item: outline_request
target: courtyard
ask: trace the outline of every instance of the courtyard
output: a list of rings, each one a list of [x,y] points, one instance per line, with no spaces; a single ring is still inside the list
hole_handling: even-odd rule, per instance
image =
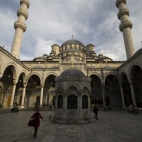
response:
[[[99,120],[93,123],[84,125],[66,125],[52,124],[49,120],[49,115],[54,115],[54,111],[41,111],[41,113],[44,119],[43,122],[41,119],[41,124],[39,128],[38,133],[36,138],[33,138],[33,131],[34,133],[33,127],[28,127],[27,124],[31,116],[34,112],[32,111],[21,111],[17,113],[12,113],[0,114],[0,142],[33,142],[31,141],[40,142],[141,142],[142,140],[142,114],[135,115],[131,114],[126,111],[99,111]]]

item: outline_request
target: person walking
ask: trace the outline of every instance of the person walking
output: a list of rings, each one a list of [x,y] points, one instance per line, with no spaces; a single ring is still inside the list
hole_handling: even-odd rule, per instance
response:
[[[95,106],[93,110],[95,114],[96,119],[98,120],[98,108]]]
[[[50,104],[50,109],[51,111],[52,107]]]
[[[43,118],[39,112],[39,108],[38,110],[37,108],[36,113],[33,114],[31,118],[32,120],[33,118],[34,123],[33,121],[34,133],[34,137],[35,139],[38,129],[38,128],[40,125],[40,117],[43,121]]]

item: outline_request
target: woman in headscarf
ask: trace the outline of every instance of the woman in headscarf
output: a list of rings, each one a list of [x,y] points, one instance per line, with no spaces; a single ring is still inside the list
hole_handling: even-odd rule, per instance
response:
[[[40,125],[40,117],[43,121],[43,118],[39,112],[39,108],[38,110],[37,108],[36,113],[33,114],[31,118],[34,119],[34,123],[33,126],[35,131],[34,132],[34,137],[35,139],[38,129],[38,128]]]

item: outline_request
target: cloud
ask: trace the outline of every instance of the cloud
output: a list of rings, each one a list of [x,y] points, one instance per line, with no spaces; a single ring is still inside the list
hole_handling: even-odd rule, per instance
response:
[[[61,45],[65,41],[72,38],[71,37],[73,33],[75,39],[79,40],[85,45],[90,44],[90,43],[95,45],[95,51],[97,55],[102,53],[106,56],[108,56],[114,60],[126,60],[126,56],[124,43],[122,34],[119,30],[119,26],[120,22],[117,17],[118,10],[115,5],[115,1],[109,0],[75,0],[41,0],[30,0],[30,8],[28,9],[29,17],[26,23],[27,27],[27,31],[24,33],[23,38],[20,56],[21,60],[32,60],[37,57],[42,56],[42,54],[49,54],[51,50],[51,45],[56,44]],[[10,0],[1,0],[0,11],[0,16],[1,20],[0,27],[0,43],[1,45],[6,44],[5,48],[10,51],[14,35],[14,31],[13,24],[17,19],[16,11],[20,8],[19,0],[15,0],[8,2]],[[127,8],[131,11],[130,19],[133,23],[133,27],[132,32],[134,39],[136,50],[140,48],[142,31],[141,25],[142,13],[141,8],[142,2],[141,0],[137,0],[137,4],[134,8],[135,1],[129,0],[127,3]]]

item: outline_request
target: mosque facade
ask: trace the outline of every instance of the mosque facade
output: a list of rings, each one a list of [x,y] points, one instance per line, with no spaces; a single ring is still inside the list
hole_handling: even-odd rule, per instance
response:
[[[11,51],[10,53],[2,47],[0,47],[0,106],[3,108],[12,108],[14,103],[20,104],[20,108],[25,108],[34,107],[35,103],[41,106],[47,106],[51,105],[60,108],[64,107],[61,105],[66,104],[66,109],[70,108],[69,107],[70,101],[66,101],[60,98],[65,98],[66,94],[71,99],[71,95],[82,96],[77,103],[81,107],[85,107],[86,103],[89,107],[89,108],[95,105],[100,108],[104,108],[110,105],[117,108],[125,108],[131,104],[135,105],[137,107],[142,107],[142,49],[139,49],[136,53],[135,50],[133,41],[132,32],[131,34],[132,23],[129,19],[129,11],[126,7],[126,0],[116,0],[116,5],[119,10],[118,14],[118,19],[120,20],[120,24],[119,28],[123,35],[127,59],[126,61],[114,61],[110,58],[102,54],[97,55],[95,51],[95,47],[93,44],[89,44],[86,46],[80,41],[73,38],[62,43],[61,45],[55,44],[51,46],[52,49],[49,55],[45,54],[40,57],[33,58],[33,61],[20,61],[19,59],[23,33],[26,31],[25,21],[28,17],[28,13],[27,10],[30,6],[29,0],[20,0],[21,7],[17,12],[18,20],[14,23],[15,33]],[[84,101],[87,99],[83,99],[83,95],[84,93],[88,96],[87,103]],[[67,79],[63,80],[62,76],[66,74]],[[57,104],[57,98],[62,101]],[[77,75],[78,81],[74,80]],[[78,105],[77,106],[73,109],[77,109]],[[81,75],[80,80],[79,77],[80,73]],[[71,102],[71,106],[74,107],[72,103]]]

